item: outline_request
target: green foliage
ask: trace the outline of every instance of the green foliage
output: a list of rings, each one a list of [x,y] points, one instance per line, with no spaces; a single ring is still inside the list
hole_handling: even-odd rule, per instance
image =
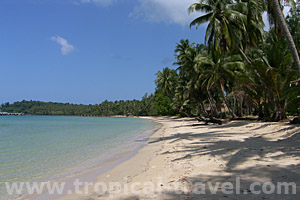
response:
[[[292,33],[295,44],[298,50],[299,53],[300,49],[300,1],[298,0],[296,4],[296,9],[294,11],[292,10],[291,14],[288,15],[287,20],[288,25],[291,33]]]
[[[190,26],[198,26],[208,21],[208,25],[206,30],[205,41],[208,45],[209,49],[213,50],[221,51],[224,53],[231,51],[235,49],[243,49],[249,45],[252,46],[256,46],[257,42],[262,40],[263,25],[262,14],[264,7],[260,4],[253,0],[244,1],[222,0],[202,0],[197,3],[192,4],[189,9],[189,13],[198,11],[206,13],[205,14],[195,19],[191,22]]]
[[[156,73],[157,77],[156,81],[155,79],[157,93],[158,92],[167,96],[171,97],[173,96],[175,92],[176,86],[178,79],[178,75],[174,69],[170,69],[166,67],[166,68],[163,69],[162,72],[160,71]]]
[[[171,105],[171,101],[169,97],[159,93],[157,95],[156,93],[155,102],[155,107],[157,111],[157,114],[160,115],[164,116],[168,115],[172,115],[173,114],[173,110]]]
[[[12,104],[7,103],[1,104],[1,111],[8,112],[18,113],[22,113],[36,115],[76,115],[80,116],[85,115],[110,116],[115,115],[125,115],[132,114],[136,116],[156,115],[156,110],[154,104],[155,98],[153,94],[149,95],[149,97],[146,93],[142,100],[120,101],[105,101],[100,104],[92,105],[81,105],[66,103],[40,102],[41,101],[26,101],[16,102]]]
[[[161,72],[157,73],[156,86],[156,109],[160,115],[167,115],[171,105],[176,115],[183,116],[204,116],[225,117],[229,112],[231,116],[238,116],[258,114],[264,120],[278,120],[286,118],[286,112],[293,114],[297,113],[300,91],[298,87],[290,88],[289,82],[297,79],[297,72],[294,68],[291,54],[286,41],[282,35],[277,33],[273,28],[268,32],[263,31],[262,12],[267,9],[268,2],[251,0],[239,1],[226,0],[222,1],[203,0],[191,5],[189,12],[200,11],[206,13],[191,22],[191,26],[198,26],[208,21],[208,27],[206,31],[206,38],[207,46],[191,43],[187,40],[180,40],[175,49],[175,63],[178,67],[176,75],[174,71],[174,78],[172,82],[170,69],[166,68]],[[298,3],[298,12],[293,12],[288,21],[290,28],[295,39],[299,39],[299,1]]]

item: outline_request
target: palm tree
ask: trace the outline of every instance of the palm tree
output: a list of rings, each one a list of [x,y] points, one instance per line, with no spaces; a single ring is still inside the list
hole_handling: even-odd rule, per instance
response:
[[[265,11],[267,11],[268,16],[268,20],[270,24],[274,26],[275,32],[278,36],[279,35],[281,31],[282,31],[277,17],[276,8],[273,0],[259,0],[257,1],[261,4],[265,4]],[[285,0],[283,1],[289,4],[293,7],[295,6],[295,4],[294,0]],[[282,4],[281,6],[281,1],[278,1],[281,11],[283,8]]]
[[[190,79],[190,77],[193,73],[194,58],[196,55],[196,50],[194,46],[194,43],[190,43],[189,40],[180,40],[179,44],[178,42],[175,50],[175,54],[176,62],[172,63],[175,65],[179,65],[178,66],[177,70],[179,71],[181,77],[183,77],[186,79]]]
[[[194,59],[201,49],[203,47],[200,45],[195,45],[194,43],[190,43],[189,40],[181,40],[177,45],[175,50],[175,54],[176,62],[174,62],[174,65],[178,65],[177,71],[179,72],[179,81],[176,90],[176,92],[173,104],[174,108],[180,112],[181,113],[188,116],[190,114],[191,108],[189,107],[190,103],[195,95],[194,84],[193,86],[192,80],[194,80],[195,74],[194,67],[193,69],[194,63]]]
[[[231,56],[226,54],[226,56],[219,51],[213,51],[210,55],[206,56],[200,55],[195,58],[197,63],[196,67],[203,71],[203,75],[204,79],[202,83],[206,85],[208,91],[210,91],[213,86],[217,85],[221,91],[224,103],[233,117],[235,117],[234,113],[230,107],[227,98],[227,94],[229,93],[229,89],[227,86],[230,82],[229,80],[234,78],[237,72],[244,70],[244,64],[241,59],[240,56],[236,55]]]
[[[292,54],[294,62],[296,66],[298,73],[299,79],[300,77],[300,60],[299,55],[292,36],[289,30],[282,11],[282,7],[279,0],[261,0],[258,2],[264,2],[267,6],[267,10],[270,24],[274,24],[275,32],[278,36],[279,35],[281,31],[284,35],[288,44],[290,50]],[[295,10],[296,6],[295,5],[295,1],[293,0],[285,0],[283,1],[287,3],[292,6],[292,10]]]
[[[297,0],[296,7],[296,9],[294,10],[290,10],[292,11],[291,14],[290,14],[286,17],[289,28],[290,32],[291,32],[294,39],[295,44],[297,49],[299,50],[300,46],[300,25],[299,27],[300,19],[300,0]]]
[[[286,22],[282,12],[280,4],[278,0],[273,0],[273,4],[277,19],[283,32],[287,42],[290,50],[293,57],[293,59],[297,69],[299,78],[300,78],[300,60],[298,52],[296,47],[292,36],[289,30]],[[288,1],[294,3],[296,3],[293,1]]]
[[[229,0],[221,1],[223,0],[200,0],[199,3],[192,4],[189,9],[189,13],[197,11],[205,12],[206,14],[194,19],[189,25],[198,27],[198,26],[208,21],[205,37],[205,41],[208,45],[209,49],[221,51],[224,53],[228,52],[237,51],[239,52],[246,62],[251,63],[245,52],[248,46],[252,47],[256,47],[259,42],[263,40],[263,27],[264,25],[262,17],[262,13],[264,10],[264,4],[258,2],[254,0],[241,0],[237,1]]]
[[[229,8],[228,5],[232,4],[232,0],[224,0],[226,1],[218,0],[200,0],[199,3],[195,3],[189,7],[189,13],[197,11],[203,11],[207,13],[193,20],[190,24],[191,27],[196,25],[197,27],[202,24],[208,21],[209,23],[206,31],[205,40],[209,47],[212,47],[213,49],[225,52],[229,50],[229,49],[233,47],[233,43],[238,39],[234,38],[235,37],[241,38],[239,32],[232,32],[237,29],[234,27],[238,27],[245,31],[243,16]]]
[[[170,69],[166,67],[162,71],[157,72],[157,78],[155,81],[158,91],[163,94],[167,96],[172,100],[172,99],[174,95],[178,78],[178,73],[177,75],[176,70]]]
[[[197,11],[205,12],[206,14],[194,19],[189,25],[198,27],[198,26],[208,21],[208,25],[206,30],[205,41],[211,49],[221,51],[224,53],[235,50],[238,50],[245,60],[250,63],[245,53],[245,51],[248,45],[256,47],[258,42],[262,41],[263,27],[262,13],[264,9],[262,5],[253,0],[240,1],[224,0],[226,1],[218,0],[200,0],[199,3],[192,4],[189,9],[189,13]]]
[[[185,79],[179,78],[178,83],[176,88],[175,93],[173,100],[173,107],[176,112],[182,114],[186,116],[190,116],[190,112],[191,110],[189,106],[190,102],[189,95],[189,91],[187,87],[187,83]]]
[[[263,49],[265,54],[265,58],[266,58],[268,62],[264,62],[267,67],[266,75],[268,76],[268,82],[267,87],[271,87],[273,94],[275,105],[276,105],[273,118],[285,119],[286,117],[285,108],[288,94],[290,90],[289,86],[289,82],[295,78],[295,70],[292,66],[292,58],[287,46],[284,42],[282,38],[278,37],[275,33],[271,31],[268,35],[267,39],[267,43]]]
[[[289,81],[293,80],[297,76],[292,64],[292,57],[287,45],[282,37],[278,37],[275,33],[275,30],[271,30],[266,36],[266,40],[262,48],[263,49],[253,49],[249,56],[252,60],[251,65],[248,65],[246,72],[241,77],[239,81],[239,88],[237,89],[244,91],[251,99],[253,105],[258,111],[260,117],[269,120],[277,120],[286,118],[285,110],[288,100],[288,96],[292,97],[291,89],[289,86]]]

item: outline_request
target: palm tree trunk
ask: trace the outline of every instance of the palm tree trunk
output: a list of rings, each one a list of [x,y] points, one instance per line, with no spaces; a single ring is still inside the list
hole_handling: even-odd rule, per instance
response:
[[[211,113],[213,117],[214,116],[218,115],[216,107],[213,102],[213,99],[209,90],[207,89],[208,94],[208,98],[210,105],[211,109]]]
[[[284,104],[285,106],[285,101],[281,101],[283,102],[280,102],[280,119],[283,120],[283,119],[287,119],[287,116],[285,112],[285,108]]]
[[[234,104],[233,111],[235,113],[237,113],[236,105],[237,103],[237,99],[236,95],[233,96],[234,100]]]
[[[226,106],[231,114],[233,118],[236,118],[236,116],[230,107],[229,107],[226,95],[225,94],[224,84],[220,79],[219,81],[221,89],[224,102]]]
[[[240,99],[240,114],[239,112],[240,117],[243,117],[243,104],[244,100],[243,95]]]
[[[237,48],[242,56],[248,64],[251,64],[251,62],[243,50],[237,45]]]
[[[286,38],[287,42],[293,57],[295,65],[296,65],[298,72],[298,73],[300,79],[300,60],[297,49],[296,48],[294,41],[291,34],[289,30],[286,22],[284,17],[278,0],[273,0],[273,2],[277,18],[284,34]]]
[[[208,114],[205,108],[203,101],[200,101],[200,106],[202,110],[202,111],[204,114],[206,118],[208,116]]]

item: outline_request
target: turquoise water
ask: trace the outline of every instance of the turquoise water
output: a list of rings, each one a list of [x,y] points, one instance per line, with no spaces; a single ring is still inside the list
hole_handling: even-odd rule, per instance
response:
[[[135,118],[111,118],[89,117],[73,117],[51,116],[0,116],[0,184],[0,197],[6,196],[5,195],[3,182],[20,182],[31,181],[52,180],[58,178],[62,178],[66,175],[80,169],[87,168],[99,163],[99,159],[112,155],[123,147],[126,148],[142,137],[146,137],[145,132],[154,128],[154,123],[148,120]]]

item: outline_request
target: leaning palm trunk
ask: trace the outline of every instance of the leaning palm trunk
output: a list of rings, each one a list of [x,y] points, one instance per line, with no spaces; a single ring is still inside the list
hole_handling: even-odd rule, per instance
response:
[[[289,30],[286,22],[284,17],[279,3],[278,0],[273,0],[273,2],[277,18],[284,34],[286,38],[287,42],[293,57],[293,59],[297,68],[299,77],[300,79],[300,60],[297,49],[296,48],[294,41],[291,34]]]
[[[286,119],[287,119],[287,116],[285,112],[285,101],[281,101],[283,102],[280,102],[280,118],[281,120]]]
[[[240,98],[240,111],[239,116],[242,117],[243,115],[243,105],[244,99],[242,95]]]
[[[219,81],[222,93],[223,99],[224,102],[226,106],[231,114],[233,118],[236,118],[236,116],[232,110],[229,106],[226,95],[225,94],[224,84],[221,80]]]
[[[213,116],[217,116],[218,115],[216,107],[214,104],[213,99],[212,97],[209,89],[207,89],[208,95],[208,99],[210,104],[211,110],[212,117]]]
[[[205,108],[203,101],[199,101],[201,102],[199,103],[202,113],[204,113],[205,117],[209,116],[208,115],[208,114]]]
[[[251,62],[243,50],[237,45],[236,44],[237,49],[238,49],[240,54],[248,64],[251,64]]]

